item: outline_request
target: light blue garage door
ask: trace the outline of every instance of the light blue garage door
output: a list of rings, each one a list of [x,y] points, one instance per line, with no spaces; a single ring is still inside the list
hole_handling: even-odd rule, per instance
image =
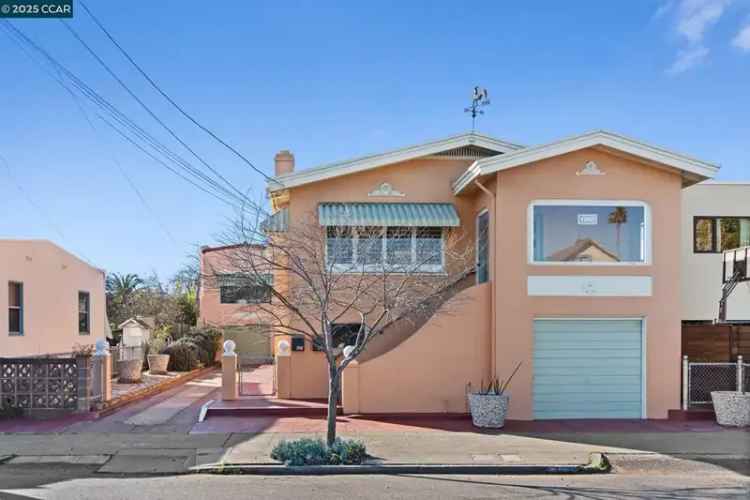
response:
[[[642,418],[642,379],[643,375],[642,320],[572,320],[534,320],[534,374],[533,391],[534,415],[536,419],[598,418]]]

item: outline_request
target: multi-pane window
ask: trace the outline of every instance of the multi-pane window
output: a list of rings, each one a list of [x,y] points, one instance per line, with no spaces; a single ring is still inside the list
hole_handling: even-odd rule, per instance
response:
[[[226,274],[218,276],[220,296],[220,303],[225,304],[258,304],[271,302],[273,278],[271,274],[266,274],[259,277],[248,276],[243,274],[236,273],[234,274]]]
[[[9,335],[23,335],[23,284],[18,282],[9,282],[8,285],[9,309]]]
[[[438,227],[365,227],[357,228],[328,226],[327,231],[327,263],[337,271],[348,272],[370,271],[375,272],[385,269],[395,272],[442,272],[444,267],[443,229]]]
[[[79,334],[84,335],[90,334],[90,294],[87,292],[78,292],[78,322]]]
[[[750,217],[706,217],[700,216],[694,218],[694,253],[719,253],[724,251],[746,246],[750,246]]]
[[[551,262],[558,263],[617,264],[624,263],[646,263],[649,250],[649,232],[646,205],[639,202],[555,202],[537,202],[532,205],[531,254],[533,263]]]
[[[352,264],[354,252],[353,243],[354,245],[353,231],[348,227],[335,227],[329,226],[327,229],[327,254],[329,261],[338,264]]]

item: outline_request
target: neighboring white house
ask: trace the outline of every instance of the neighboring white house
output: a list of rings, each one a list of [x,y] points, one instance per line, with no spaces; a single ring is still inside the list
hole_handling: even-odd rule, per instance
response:
[[[681,285],[682,303],[682,319],[688,321],[710,321],[718,318],[718,307],[722,286],[722,250],[750,245],[750,181],[739,182],[721,181],[705,181],[682,191],[682,281]],[[727,321],[750,321],[750,282],[741,282],[729,298],[727,308]]]
[[[154,318],[141,316],[138,316],[127,319],[117,327],[122,330],[122,345],[126,347],[135,347],[140,346],[148,342],[152,331],[155,325]]]

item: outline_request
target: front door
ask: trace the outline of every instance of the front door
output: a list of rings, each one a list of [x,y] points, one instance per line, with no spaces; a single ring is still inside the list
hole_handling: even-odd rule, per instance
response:
[[[488,267],[489,257],[489,212],[485,210],[477,216],[476,257],[476,269],[477,283],[484,283],[488,281],[489,277],[489,271]]]

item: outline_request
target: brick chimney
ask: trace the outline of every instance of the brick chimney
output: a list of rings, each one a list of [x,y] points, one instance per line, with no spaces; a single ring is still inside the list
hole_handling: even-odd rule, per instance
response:
[[[277,176],[294,172],[295,160],[294,155],[290,151],[286,150],[282,150],[276,154],[274,158],[275,162],[275,175]]]

